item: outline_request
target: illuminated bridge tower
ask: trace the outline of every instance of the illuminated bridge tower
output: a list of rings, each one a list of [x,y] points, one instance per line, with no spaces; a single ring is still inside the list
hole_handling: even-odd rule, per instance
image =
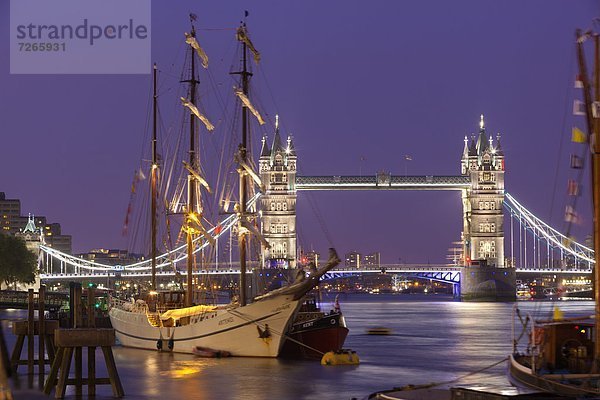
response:
[[[260,198],[262,214],[261,233],[270,245],[270,249],[263,249],[264,263],[266,267],[295,268],[296,264],[296,192],[295,185],[297,164],[297,158],[291,137],[288,137],[287,142],[283,143],[279,134],[278,117],[277,118],[274,139],[270,149],[267,143],[266,137],[263,136],[261,154],[259,160],[259,168],[261,179],[265,187],[265,192]]]
[[[504,175],[505,169],[504,156],[498,135],[495,145],[492,136],[487,136],[483,115],[481,115],[480,128],[477,139],[472,138],[470,144],[466,137],[461,163],[461,174],[470,177],[471,187],[463,192],[463,202],[464,218],[463,235],[466,273],[463,274],[461,288],[463,297],[483,298],[488,297],[501,298],[505,297],[514,299],[514,268],[505,268],[504,247],[504,214],[503,210],[504,192]]]

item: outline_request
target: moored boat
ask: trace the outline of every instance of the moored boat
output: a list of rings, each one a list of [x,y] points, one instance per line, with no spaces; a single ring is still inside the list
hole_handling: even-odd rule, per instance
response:
[[[195,16],[190,15],[192,26],[191,32],[185,34],[185,42],[189,45],[190,77],[183,81],[189,84],[188,98],[181,97],[182,104],[190,113],[188,161],[183,162],[187,175],[187,202],[175,210],[184,216],[184,223],[181,231],[186,240],[187,287],[182,304],[162,304],[156,288],[156,192],[159,164],[156,148],[156,66],[154,70],[154,131],[152,143],[152,166],[151,170],[152,206],[151,216],[152,246],[151,250],[152,268],[151,287],[146,299],[133,302],[113,300],[109,315],[118,340],[124,346],[145,349],[169,350],[174,352],[193,353],[199,348],[217,349],[235,356],[278,357],[287,330],[304,300],[304,296],[317,284],[321,276],[340,262],[337,253],[331,248],[328,263],[303,280],[256,297],[247,305],[246,282],[246,247],[247,237],[253,230],[250,212],[247,212],[249,175],[256,180],[258,176],[252,169],[247,153],[248,103],[248,80],[252,74],[245,68],[248,48],[257,53],[249,38],[245,23],[238,28],[236,35],[241,44],[243,60],[242,71],[234,73],[241,77],[241,89],[237,89],[235,94],[242,100],[242,141],[237,154],[240,194],[236,209],[240,265],[240,292],[237,301],[221,306],[207,304],[193,305],[194,287],[192,277],[195,255],[200,246],[215,242],[210,232],[216,233],[215,227],[211,230],[204,228],[203,206],[199,203],[203,187],[210,192],[208,184],[202,176],[198,158],[196,118],[200,120],[209,131],[215,128],[197,108],[196,87],[199,82],[195,70],[195,58],[199,56],[204,67],[208,67],[208,58],[198,43],[194,26]]]
[[[281,353],[281,357],[292,358],[301,358],[320,359],[324,353],[331,351],[339,351],[342,349],[349,331],[336,296],[334,308],[327,313],[323,312],[317,305],[314,297],[307,299],[300,309],[288,331],[286,340],[283,345]]]
[[[536,320],[530,316],[523,316],[516,307],[512,323],[521,322],[521,329],[513,325],[513,351],[509,358],[509,379],[516,385],[529,387],[561,395],[570,395],[580,397],[600,397],[600,331],[598,326],[600,318],[600,250],[600,178],[600,140],[580,140],[589,144],[592,156],[593,197],[595,258],[594,278],[595,300],[595,316],[565,318],[557,312],[552,319]],[[600,127],[600,37],[590,32],[583,33],[578,30],[576,34],[577,53],[580,71],[579,77],[584,96],[585,112],[589,138],[597,137]],[[589,39],[593,39],[595,46],[594,101],[592,96],[583,49],[583,44]],[[527,342],[526,347],[519,348],[519,338],[525,338]]]

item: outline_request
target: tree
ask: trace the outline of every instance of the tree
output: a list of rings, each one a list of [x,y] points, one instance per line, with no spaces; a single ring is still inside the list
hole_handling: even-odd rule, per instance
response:
[[[0,280],[6,283],[7,286],[18,282],[29,283],[34,283],[37,266],[37,256],[27,248],[25,243],[22,239],[8,235],[0,234]]]

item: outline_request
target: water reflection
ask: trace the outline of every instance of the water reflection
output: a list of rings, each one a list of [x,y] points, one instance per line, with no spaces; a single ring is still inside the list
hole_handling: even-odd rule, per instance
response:
[[[117,365],[128,399],[239,399],[250,400],[270,398],[289,399],[338,399],[361,398],[372,392],[402,385],[450,381],[503,359],[511,350],[511,311],[514,303],[467,303],[455,302],[446,297],[432,296],[417,300],[412,296],[379,296],[348,296],[340,303],[351,331],[345,344],[357,352],[361,360],[360,366],[325,367],[314,361],[296,361],[273,359],[245,358],[205,359],[194,356],[115,347],[114,352]],[[502,364],[482,373],[465,378],[459,383],[509,384],[505,377],[506,365]],[[530,301],[518,303],[522,310],[540,316],[550,316],[555,303]],[[593,312],[593,302],[559,302],[566,315],[580,315]],[[368,336],[365,330],[374,326],[384,326],[392,329],[392,336]],[[98,399],[113,398],[109,385],[98,386]],[[15,339],[8,329],[9,321],[1,321],[11,350]],[[96,355],[98,376],[106,376],[102,354]],[[2,312],[0,317],[6,319],[25,317],[25,312]],[[66,396],[73,398],[75,393],[70,386]]]

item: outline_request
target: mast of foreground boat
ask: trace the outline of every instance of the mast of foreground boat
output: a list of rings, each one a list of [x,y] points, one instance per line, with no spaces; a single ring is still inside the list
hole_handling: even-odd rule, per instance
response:
[[[187,289],[185,297],[185,306],[189,308],[192,304],[193,287],[192,282],[193,260],[194,255],[193,248],[193,232],[191,215],[196,212],[195,204],[196,182],[194,177],[190,171],[187,178],[187,188],[188,192],[187,201],[186,225],[187,271]],[[195,118],[190,114],[190,134],[189,163],[192,170],[197,170],[196,156],[195,151]],[[196,102],[196,85],[198,82],[195,77],[195,60],[193,48],[190,52],[191,62],[191,68],[190,79],[186,81],[190,84],[190,103],[195,106]],[[195,38],[195,28],[192,22],[192,27],[190,35]]]
[[[156,265],[157,249],[156,245],[157,227],[157,176],[158,172],[157,147],[157,66],[154,62],[153,69],[153,124],[152,147],[151,185],[151,275],[151,292],[156,292]]]
[[[594,281],[595,293],[595,350],[594,354],[596,371],[600,370],[600,169],[600,141],[598,137],[600,133],[600,118],[596,117],[592,119],[594,113],[591,110],[592,104],[588,103],[586,115],[589,123],[593,125],[594,146],[593,151],[594,168],[593,173],[594,201],[594,233],[595,255]],[[600,42],[598,34],[594,35],[595,50],[594,59],[594,85],[595,105],[600,104]]]
[[[594,118],[592,95],[587,73],[587,68],[583,48],[583,43],[589,35],[589,33],[583,33],[578,29],[576,32],[577,52],[580,74],[580,78],[583,84],[584,99],[586,108],[586,122],[590,140],[592,145],[591,151],[592,155],[592,176],[593,198],[594,232],[594,245],[595,255],[594,278],[595,318],[594,353],[594,359],[592,367],[592,373],[597,373],[600,369],[600,266],[600,148],[600,140],[596,139],[600,130],[600,118]],[[593,35],[595,44],[594,65],[594,92],[596,105],[600,100],[600,43],[598,35]]]
[[[243,231],[243,229],[239,229],[238,237],[240,264],[240,278],[239,301],[240,306],[246,305],[246,235]],[[239,208],[240,222],[245,218],[246,212],[247,193],[246,188],[246,171],[240,166],[238,167],[239,181]],[[242,103],[242,139],[239,148],[239,156],[242,164],[247,162],[247,138],[248,110],[246,106]],[[247,46],[246,42],[242,40],[242,71],[231,73],[241,75],[242,89],[244,95],[248,96],[249,77],[253,74],[247,70]],[[246,26],[243,22],[241,29],[245,30]]]

